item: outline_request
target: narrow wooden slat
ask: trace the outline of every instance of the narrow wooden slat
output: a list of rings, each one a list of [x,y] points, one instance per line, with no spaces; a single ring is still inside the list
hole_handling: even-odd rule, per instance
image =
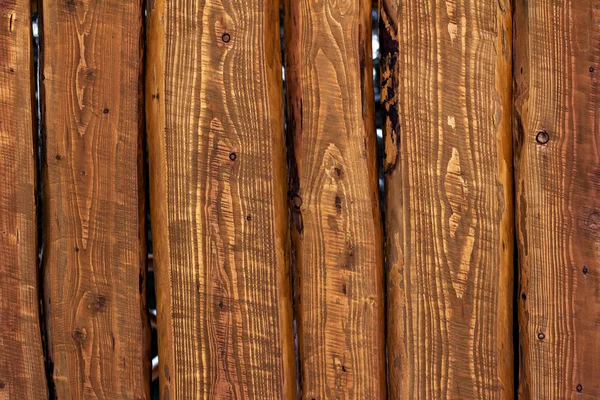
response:
[[[519,390],[520,397],[527,399],[599,398],[600,333],[600,141],[598,91],[600,67],[600,0],[557,3],[547,0],[520,0],[516,2],[515,26],[515,114],[517,211],[520,270],[520,309],[521,375]]]
[[[39,318],[37,270],[37,236],[35,194],[36,180],[35,172],[34,115],[32,99],[32,63],[31,24],[29,1],[12,0],[0,2],[0,399],[46,399],[46,385]]]
[[[274,399],[295,397],[295,375],[289,266],[289,239],[286,197],[286,173],[282,107],[281,54],[279,50],[279,0],[260,0],[203,2],[157,0],[151,9],[146,97],[149,140],[151,203],[158,302],[157,306],[161,394],[164,399],[222,398]]]
[[[140,399],[149,397],[150,366],[147,315],[145,307],[145,236],[143,218],[143,195],[140,191],[139,155],[141,151],[140,128],[141,103],[140,98],[141,84],[140,41],[142,21],[141,2],[114,0],[85,0],[81,1],[43,0],[43,66],[46,144],[45,187],[45,240],[44,267],[49,359],[53,369],[53,382],[58,399]]]
[[[298,331],[301,396],[308,399],[344,398],[361,399],[384,399],[386,391],[382,239],[377,178],[371,49],[371,0],[348,2],[315,2],[311,0],[285,0],[286,69],[290,162],[289,193],[294,250],[295,282],[295,309]]]
[[[380,9],[380,38],[382,54],[382,94],[385,113],[385,138],[386,221],[389,301],[388,318],[389,396],[393,399],[442,398],[485,399],[513,397],[512,303],[513,255],[512,153],[511,126],[511,2],[504,0],[463,0],[459,1],[383,0]]]

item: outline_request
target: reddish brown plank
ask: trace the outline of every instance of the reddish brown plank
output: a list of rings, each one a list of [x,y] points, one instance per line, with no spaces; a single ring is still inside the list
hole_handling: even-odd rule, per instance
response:
[[[382,55],[382,101],[386,112],[384,139],[385,148],[386,220],[388,275],[388,341],[389,395],[391,399],[509,399],[513,397],[512,301],[513,289],[513,200],[511,110],[511,2],[506,0],[464,0],[458,1],[382,0],[380,10],[380,36]]]
[[[590,0],[557,3],[549,0],[518,0],[515,12],[515,114],[517,211],[520,277],[520,313],[521,371],[519,394],[523,399],[591,399],[600,397],[600,382],[597,371],[600,366],[600,198],[600,119],[598,89],[600,65],[600,1]]]
[[[29,2],[21,0],[0,1],[0,399],[46,399],[46,388],[40,328],[37,273],[37,231],[35,195],[36,181],[35,170],[34,115],[32,99],[33,90],[31,27]]]
[[[160,375],[161,393],[164,399],[225,398],[272,399],[295,399],[295,375],[289,266],[289,232],[286,202],[286,171],[282,108],[281,55],[279,48],[279,0],[225,0],[210,2],[157,0],[151,9],[146,97],[149,137],[151,205],[157,286]]]
[[[80,1],[44,0],[43,5],[43,60],[45,137],[45,251],[44,255],[45,303],[48,338],[48,356],[53,366],[52,378],[58,399],[140,399],[149,397],[150,363],[148,349],[148,329],[144,285],[146,256],[142,193],[138,158],[140,154],[141,82],[140,43],[142,15],[141,1],[87,0]]]
[[[288,101],[289,152],[290,164],[289,192],[294,250],[295,282],[295,309],[298,331],[301,398],[309,399],[343,398],[364,399],[386,398],[382,239],[377,178],[371,51],[371,0],[348,2],[315,2],[311,0],[287,0],[285,4],[286,74]]]

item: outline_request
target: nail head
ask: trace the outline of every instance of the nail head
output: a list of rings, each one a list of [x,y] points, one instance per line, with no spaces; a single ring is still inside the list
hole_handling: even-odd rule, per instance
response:
[[[549,134],[545,131],[539,131],[536,137],[536,141],[540,144],[546,144],[549,140],[550,139]]]

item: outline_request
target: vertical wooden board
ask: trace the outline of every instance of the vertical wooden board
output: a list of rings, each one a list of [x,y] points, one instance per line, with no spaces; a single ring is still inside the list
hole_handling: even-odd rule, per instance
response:
[[[513,256],[512,151],[511,126],[511,2],[503,0],[465,0],[457,1],[383,0],[380,9],[380,37],[382,53],[382,100],[385,112],[385,137],[386,220],[389,297],[388,322],[389,396],[393,399],[470,398],[513,398],[512,304]]]
[[[281,54],[279,50],[279,0],[216,1],[209,3],[186,0],[156,0],[151,11],[146,96],[149,141],[151,202],[158,301],[158,323],[161,395],[166,399],[214,398],[291,399],[295,397],[295,374],[291,308],[291,286],[289,270],[289,233],[286,198],[286,171],[282,108]]]
[[[33,74],[32,69],[31,23],[28,0],[0,1],[0,399],[42,399],[46,397],[46,385],[39,318],[37,270],[37,239],[35,192],[36,183],[35,164],[34,123],[32,95]]]
[[[385,323],[383,301],[383,277],[382,239],[377,178],[371,49],[371,0],[357,1],[346,3],[287,0],[285,6],[286,68],[290,164],[289,193],[294,251],[295,285],[295,311],[298,332],[301,398],[310,399],[346,398],[377,399],[386,397],[385,344]]]
[[[44,266],[45,302],[48,339],[48,356],[53,367],[52,383],[59,399],[137,399],[148,398],[150,369],[147,312],[145,305],[145,238],[139,160],[141,145],[139,124],[141,120],[141,3],[137,1],[103,0],[64,1],[43,0],[43,69],[45,136],[45,243]]]
[[[515,51],[515,114],[517,211],[520,270],[520,308],[521,376],[519,390],[520,398],[535,399],[599,398],[600,335],[600,141],[598,91],[600,64],[600,0],[585,0],[558,4],[548,0],[520,0],[516,2]]]

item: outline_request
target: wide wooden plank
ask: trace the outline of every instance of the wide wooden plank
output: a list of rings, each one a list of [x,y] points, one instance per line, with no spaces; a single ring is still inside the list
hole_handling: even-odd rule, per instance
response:
[[[281,75],[281,54],[279,50],[279,0],[225,0],[208,3],[189,0],[173,1],[156,0],[151,10],[146,97],[149,141],[151,202],[158,302],[157,306],[161,394],[166,399],[218,398],[295,399],[295,374],[289,263],[289,234],[286,197],[286,174]]]
[[[77,1],[43,0],[43,59],[45,138],[45,249],[44,254],[45,302],[48,338],[48,355],[52,369],[52,387],[59,399],[140,399],[149,397],[150,362],[148,348],[149,342],[144,284],[146,259],[143,199],[138,158],[141,153],[141,134],[139,125],[142,120],[140,42],[142,22],[141,1],[87,0]]]
[[[442,398],[469,399],[513,398],[512,302],[513,256],[512,151],[511,128],[511,2],[506,0],[463,0],[459,1],[383,0],[380,9],[380,36],[382,55],[382,99],[385,111],[385,144],[386,220],[389,300],[388,325],[389,394],[392,399]]]
[[[286,76],[288,100],[289,156],[289,193],[294,251],[295,283],[294,292],[299,350],[300,382],[301,397],[309,399],[345,398],[360,399],[386,398],[382,237],[378,193],[371,51],[371,0],[348,2],[315,2],[311,0],[287,0],[285,4]]]
[[[557,3],[549,0],[518,0],[516,4],[515,25],[515,114],[517,211],[520,277],[520,321],[521,361],[520,398],[537,399],[600,398],[600,383],[597,372],[600,365],[600,186],[600,116],[598,99],[600,64],[600,0]]]
[[[34,110],[32,101],[33,89],[30,1],[18,0],[0,1],[0,399],[46,399],[46,385],[40,327],[37,274],[37,237],[35,193],[36,187]]]

